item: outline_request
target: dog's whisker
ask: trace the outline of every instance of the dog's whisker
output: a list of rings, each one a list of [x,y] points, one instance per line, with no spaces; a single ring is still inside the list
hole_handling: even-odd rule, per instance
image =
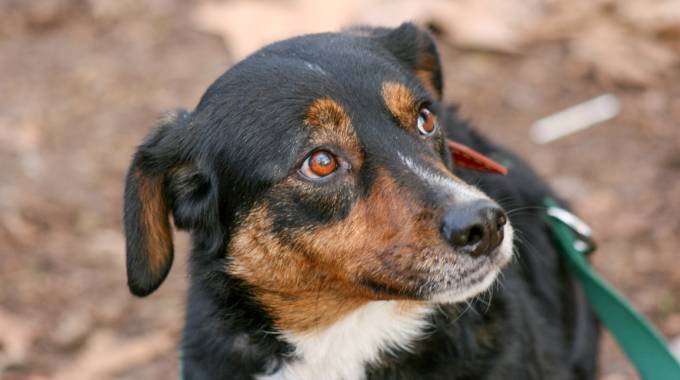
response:
[[[471,303],[467,300],[466,299],[465,303],[467,306],[450,322],[453,324],[457,322],[460,318],[462,318],[465,313],[469,311],[472,307]]]
[[[487,293],[488,293],[488,299],[486,303],[486,307],[483,313],[483,314],[487,314],[491,306],[495,285],[492,284],[492,286],[490,286]]]

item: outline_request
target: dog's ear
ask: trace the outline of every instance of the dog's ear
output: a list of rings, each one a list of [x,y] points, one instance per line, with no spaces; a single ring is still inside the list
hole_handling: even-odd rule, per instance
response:
[[[443,88],[441,68],[439,54],[434,39],[430,33],[418,27],[412,23],[404,23],[395,29],[359,27],[354,29],[357,34],[368,36],[376,40],[402,63],[407,69],[411,70],[424,86],[437,100],[441,100]]]
[[[186,111],[179,111],[164,119],[139,147],[134,156],[127,175],[124,200],[124,223],[126,239],[128,285],[132,293],[138,296],[146,296],[158,288],[169,272],[173,259],[173,249],[172,232],[169,217],[172,211],[176,227],[183,229],[192,229],[203,223],[209,223],[215,221],[211,214],[216,214],[213,201],[215,191],[208,176],[201,172],[188,156],[186,147],[190,114]]]

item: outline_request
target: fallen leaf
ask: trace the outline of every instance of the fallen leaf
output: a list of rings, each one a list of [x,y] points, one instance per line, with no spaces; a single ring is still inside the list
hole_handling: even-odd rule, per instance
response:
[[[332,1],[323,2],[304,0],[282,2],[266,1],[251,2],[247,1],[234,1],[226,3],[219,3],[215,2],[202,4],[197,7],[193,15],[194,24],[201,30],[220,35],[235,58],[240,59],[251,53],[259,47],[280,39],[300,34],[339,29],[348,23],[351,11],[364,0],[347,0],[343,2]]]
[[[441,38],[456,46],[481,50],[507,52],[515,52],[523,42],[523,31],[539,20],[542,0],[525,1],[522,6],[502,0],[466,0],[454,2],[442,0],[425,0],[417,2],[402,0],[392,1],[360,0],[328,1],[322,2],[311,0],[292,0],[286,2],[250,1],[235,1],[224,3],[211,2],[198,5],[193,15],[193,22],[199,30],[220,35],[235,59],[241,59],[258,48],[274,41],[300,34],[333,31],[356,24],[364,24],[393,27],[407,21],[413,21],[423,26],[434,25],[441,33]]]
[[[90,313],[82,308],[78,308],[69,313],[65,313],[63,317],[55,323],[55,327],[49,331],[49,335],[52,341],[58,345],[62,349],[68,350],[78,346],[85,340],[92,329],[94,321]]]
[[[648,86],[661,80],[664,74],[670,71],[678,60],[674,53],[667,47],[655,41],[638,34],[632,33],[622,26],[611,20],[604,19],[592,23],[585,29],[578,33],[570,42],[570,49],[574,57],[592,68],[601,80],[636,86]]]
[[[27,361],[32,344],[36,337],[34,326],[23,317],[11,314],[6,311],[0,310],[0,376],[6,367],[23,364]]]
[[[650,1],[628,0],[617,2],[617,14],[622,20],[641,32],[651,35],[674,37],[680,37],[680,1],[674,0],[654,0]]]
[[[113,332],[108,330],[104,330],[93,334],[88,343],[80,354],[62,371],[53,376],[51,380],[80,380],[103,379],[122,371],[145,363],[173,350],[176,344],[176,340],[172,334],[165,331],[131,339],[118,339]]]

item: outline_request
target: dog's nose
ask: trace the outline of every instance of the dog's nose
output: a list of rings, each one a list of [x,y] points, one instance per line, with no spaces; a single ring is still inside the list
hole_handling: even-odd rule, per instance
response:
[[[507,222],[507,218],[504,212],[495,204],[489,201],[464,206],[452,207],[447,210],[444,215],[441,227],[441,231],[446,241],[460,252],[469,254],[473,256],[487,255],[500,245],[503,239],[503,227]]]

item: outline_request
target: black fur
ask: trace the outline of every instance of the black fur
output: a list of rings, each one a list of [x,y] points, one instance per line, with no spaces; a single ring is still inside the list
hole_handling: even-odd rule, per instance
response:
[[[342,219],[361,190],[347,193],[336,208],[322,208],[322,198],[299,199],[296,194],[270,194],[271,187],[293,173],[309,147],[306,129],[299,127],[305,107],[314,99],[330,95],[344,104],[365,145],[383,151],[422,149],[452,165],[442,140],[429,148],[418,147],[403,130],[374,128],[394,122],[376,109],[383,108],[379,98],[360,97],[356,94],[377,94],[383,80],[398,80],[408,84],[437,111],[448,137],[477,149],[509,167],[509,174],[505,177],[456,169],[458,175],[481,188],[507,210],[517,234],[515,260],[506,267],[489,301],[482,295],[468,305],[444,306],[431,317],[434,328],[425,339],[418,341],[414,352],[385,353],[383,362],[368,369],[368,379],[595,379],[598,328],[593,316],[555,250],[542,215],[542,198],[555,195],[523,161],[487,140],[458,119],[453,109],[442,106],[437,100],[441,96],[442,80],[436,48],[430,36],[408,23],[397,29],[358,28],[345,32],[304,36],[270,45],[230,69],[209,88],[193,113],[181,112],[175,120],[159,127],[140,147],[133,160],[126,186],[125,206],[129,283],[133,293],[146,296],[159,286],[171,266],[172,251],[162,273],[150,273],[144,258],[145,242],[139,223],[136,173],[164,176],[164,195],[176,226],[192,232],[193,247],[190,262],[191,283],[182,348],[184,379],[252,379],[252,375],[274,372],[292,348],[269,332],[276,330],[263,308],[255,302],[246,284],[225,273],[227,244],[240,216],[259,199],[276,196],[278,206],[276,225],[287,228],[296,225],[324,224],[333,219]],[[426,69],[432,70],[432,95],[414,74],[423,52],[433,56]],[[359,179],[358,189],[368,188],[373,180],[371,171],[365,171]],[[389,154],[366,165],[389,166]],[[314,65],[324,68],[325,76]]]

